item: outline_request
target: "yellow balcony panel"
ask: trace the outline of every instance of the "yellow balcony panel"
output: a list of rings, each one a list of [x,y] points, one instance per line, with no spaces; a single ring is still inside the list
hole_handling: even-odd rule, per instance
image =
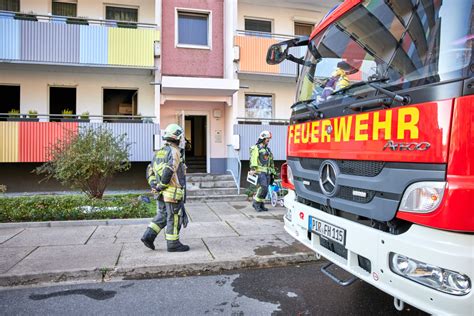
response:
[[[108,46],[108,63],[111,65],[117,65],[143,67],[154,67],[154,42],[159,41],[160,35],[160,31],[153,29],[136,29],[114,28],[109,29]]]
[[[0,163],[18,162],[19,154],[19,122],[0,122]]]

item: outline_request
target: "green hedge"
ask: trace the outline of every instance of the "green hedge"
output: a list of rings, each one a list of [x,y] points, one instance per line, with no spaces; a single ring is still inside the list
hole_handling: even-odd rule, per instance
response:
[[[150,203],[146,203],[140,200],[138,195],[125,195],[104,197],[102,200],[95,199],[91,199],[85,196],[38,196],[24,197],[0,198],[0,222],[48,221],[78,220],[97,219],[116,219],[153,217],[155,214],[155,202],[152,198]]]

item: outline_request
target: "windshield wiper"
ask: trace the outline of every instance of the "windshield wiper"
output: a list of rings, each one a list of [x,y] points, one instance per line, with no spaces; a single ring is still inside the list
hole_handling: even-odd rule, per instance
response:
[[[365,85],[369,85],[373,83],[388,81],[390,79],[386,77],[382,77],[382,78],[370,80],[356,82],[349,85],[336,91],[335,91],[330,95],[335,95],[340,94],[347,91],[357,87],[360,87]]]
[[[385,78],[381,78],[373,80],[362,81],[354,83],[350,85],[332,93],[332,95],[339,94],[346,91],[356,87],[365,86],[363,85],[368,85],[373,88],[391,98],[392,101],[396,101],[402,103],[402,104],[406,104],[410,102],[409,98],[405,96],[402,96],[398,94],[381,87],[377,84],[375,83],[382,82],[389,80],[389,78],[383,77]]]

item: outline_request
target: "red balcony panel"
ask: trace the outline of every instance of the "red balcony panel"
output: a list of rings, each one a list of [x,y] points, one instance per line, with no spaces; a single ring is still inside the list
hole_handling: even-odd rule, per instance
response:
[[[53,145],[60,139],[64,139],[69,135],[69,131],[76,134],[78,130],[78,123],[74,122],[60,123],[62,122],[20,122],[19,135],[19,162],[44,162],[48,160],[49,148]]]

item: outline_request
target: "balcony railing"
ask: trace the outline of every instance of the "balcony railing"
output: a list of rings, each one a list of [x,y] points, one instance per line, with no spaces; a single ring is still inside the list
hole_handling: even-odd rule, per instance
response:
[[[289,61],[285,61],[278,65],[268,65],[266,62],[266,56],[269,47],[273,44],[296,37],[293,35],[286,35],[249,31],[237,31],[234,41],[234,45],[239,47],[239,73],[263,74],[270,75],[286,76],[293,77],[297,75],[298,71],[297,64]],[[295,47],[290,49],[290,53],[297,57],[303,57],[306,52],[306,47]]]
[[[131,143],[129,159],[134,162],[145,161],[150,161],[153,155],[155,138],[160,134],[159,124],[149,123],[140,124],[128,123],[99,123],[79,121],[63,122],[43,122],[21,121],[2,121],[0,124],[0,163],[27,162],[44,162],[48,160],[48,149],[60,139],[65,139],[71,133],[77,133],[83,128],[95,128],[104,127],[108,129],[115,135],[119,135],[126,134],[126,141]]]
[[[286,160],[286,140],[288,125],[267,125],[245,124],[235,124],[233,128],[234,135],[239,135],[240,148],[239,153],[240,160],[250,160],[250,155],[249,150],[256,142],[259,134],[264,130],[270,131],[272,134],[272,139],[269,146],[271,149],[275,160]]]
[[[155,42],[159,40],[160,34],[155,25],[151,24],[122,22],[118,21],[38,15],[0,11],[0,61],[7,62],[57,64],[72,65],[84,65],[104,67],[117,67],[154,68],[154,60]]]

